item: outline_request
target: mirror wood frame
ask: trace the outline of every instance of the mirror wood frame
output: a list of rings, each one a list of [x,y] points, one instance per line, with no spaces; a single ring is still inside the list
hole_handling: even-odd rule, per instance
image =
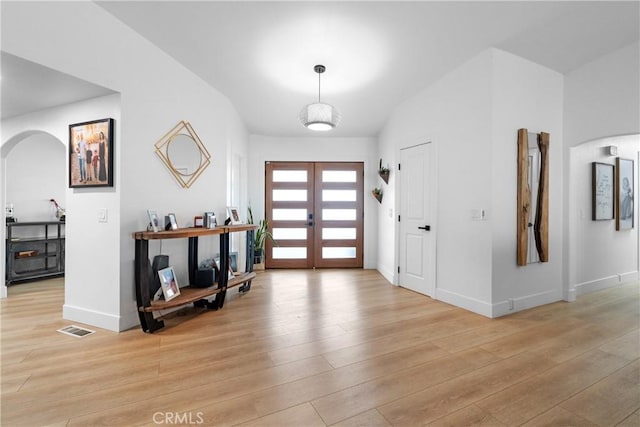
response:
[[[549,217],[548,213],[549,207],[549,147],[550,137],[549,133],[541,132],[537,134],[537,144],[540,155],[540,171],[538,179],[538,188],[534,224],[530,224],[531,212],[531,187],[529,181],[530,172],[529,157],[529,134],[526,128],[518,129],[517,168],[517,251],[516,257],[518,266],[528,265],[529,227],[533,226],[533,233],[539,261],[547,263],[549,258],[548,245]]]

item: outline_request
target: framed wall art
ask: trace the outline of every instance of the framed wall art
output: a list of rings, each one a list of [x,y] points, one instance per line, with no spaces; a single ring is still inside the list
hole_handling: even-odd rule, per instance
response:
[[[114,119],[108,118],[69,125],[69,148],[68,179],[70,188],[91,187],[113,187]]]
[[[592,220],[610,220],[614,219],[614,165],[596,162],[592,162]]]
[[[634,228],[634,160],[616,158],[615,179],[615,198],[616,214],[616,230],[626,230]]]

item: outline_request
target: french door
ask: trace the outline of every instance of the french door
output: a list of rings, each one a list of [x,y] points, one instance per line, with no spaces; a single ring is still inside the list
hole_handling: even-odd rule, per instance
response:
[[[265,211],[273,237],[277,244],[268,241],[266,247],[266,268],[324,268],[363,267],[363,188],[364,168],[361,162],[350,163],[336,162],[329,163],[311,162],[265,162]]]

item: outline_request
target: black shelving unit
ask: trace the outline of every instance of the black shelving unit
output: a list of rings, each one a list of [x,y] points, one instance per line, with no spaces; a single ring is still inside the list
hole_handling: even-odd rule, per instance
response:
[[[7,286],[25,280],[30,280],[64,275],[64,264],[65,240],[63,230],[64,222],[40,221],[38,222],[15,222],[6,224],[6,274],[5,281]]]

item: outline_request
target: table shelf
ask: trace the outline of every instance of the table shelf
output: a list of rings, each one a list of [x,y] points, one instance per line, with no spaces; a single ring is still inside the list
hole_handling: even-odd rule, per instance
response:
[[[132,237],[135,241],[135,282],[138,311],[141,327],[144,332],[151,333],[164,327],[164,322],[160,319],[153,316],[154,312],[176,308],[189,304],[193,304],[215,310],[223,308],[227,289],[239,286],[241,291],[245,292],[250,290],[251,282],[256,276],[253,270],[253,244],[256,225],[231,225],[212,228],[188,228],[155,232],[145,231],[134,232]],[[168,301],[151,299],[151,285],[154,279],[148,252],[148,242],[152,240],[177,239],[188,239],[188,261],[189,281],[190,285],[194,285],[198,266],[198,241],[199,237],[219,236],[220,242],[220,260],[219,271],[225,272],[229,271],[230,234],[235,232],[246,232],[246,263],[245,272],[236,274],[230,279],[227,274],[220,274],[216,285],[205,288],[190,286],[180,288],[180,295]],[[211,302],[206,300],[212,297],[216,299]]]
[[[6,266],[5,282],[7,286],[14,284],[20,281],[63,275],[65,266],[64,260],[65,240],[63,233],[63,227],[66,223],[54,221],[40,221],[36,222],[12,222],[6,224],[6,254],[5,258]],[[27,236],[15,236],[21,232]],[[32,234],[41,234],[36,237]],[[24,256],[18,255],[24,252]],[[29,251],[34,253],[29,255]]]

